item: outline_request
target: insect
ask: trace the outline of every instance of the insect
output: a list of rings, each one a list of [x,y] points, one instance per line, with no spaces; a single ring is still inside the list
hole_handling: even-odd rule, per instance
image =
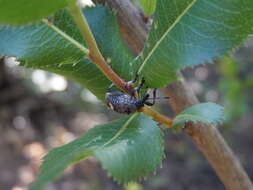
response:
[[[152,98],[148,98],[151,96],[148,94],[147,94],[142,98],[137,98],[133,95],[129,95],[124,93],[120,91],[114,90],[111,89],[112,85],[109,88],[108,92],[106,94],[105,98],[107,102],[108,107],[116,112],[124,114],[130,114],[136,112],[145,105],[152,106],[155,104],[156,97],[156,89],[153,90],[153,96]],[[135,91],[136,91],[138,95],[145,81],[142,78],[141,84],[137,87],[136,87]],[[134,80],[129,82],[131,82],[134,83],[137,79]],[[152,99],[152,102],[149,102],[150,99]],[[169,97],[165,97],[163,98],[167,98]]]

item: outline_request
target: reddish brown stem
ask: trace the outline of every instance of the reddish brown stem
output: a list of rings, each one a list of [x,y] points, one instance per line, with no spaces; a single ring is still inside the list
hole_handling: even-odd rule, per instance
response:
[[[89,49],[89,55],[88,55],[91,61],[103,72],[106,77],[110,80],[120,89],[129,94],[133,93],[132,92],[131,89],[128,88],[127,83],[116,74],[106,62],[100,51],[98,47],[95,39],[87,21],[81,10],[81,9],[77,4],[77,0],[68,0],[68,9],[74,20],[76,24],[79,28],[82,35],[86,42]]]
[[[188,123],[185,131],[192,139],[197,146],[203,153],[206,157],[228,190],[253,190],[252,184],[248,176],[244,170],[241,166],[239,161],[236,157],[233,152],[227,144],[215,126],[211,125],[207,126],[203,126],[200,124],[196,124]],[[176,82],[163,89],[163,91],[166,95],[170,96],[170,101],[173,109],[177,113],[190,106],[199,102],[193,92],[188,86],[185,82]]]
[[[217,129],[211,125],[205,127],[198,124],[194,124],[189,123],[184,131],[192,138],[193,141],[206,157],[228,190],[253,190],[252,183],[244,170],[241,166],[238,160]],[[132,14],[133,11],[137,12],[136,8],[128,8],[132,7],[130,0],[105,0],[112,7],[118,10],[120,22],[127,30],[123,29],[122,32],[126,31],[123,36],[129,36],[130,33],[139,34],[135,36],[136,40],[129,40],[129,37],[125,39],[129,42],[130,46],[135,53],[138,54],[140,49],[142,49],[144,42],[147,36],[146,27],[141,26],[136,28],[128,27],[144,21],[135,14]],[[189,87],[183,82],[176,82],[163,89],[163,92],[170,97],[170,102],[173,110],[177,113],[190,106],[194,104],[199,103],[195,95]],[[130,38],[132,37],[130,34]]]
[[[81,33],[86,42],[89,49],[88,55],[91,61],[102,71],[105,76],[115,84],[118,88],[131,95],[135,94],[135,92],[134,88],[118,76],[106,62],[100,51],[98,47],[95,39],[86,19],[78,5],[76,0],[68,0],[68,7],[69,11],[78,27],[79,27]],[[157,121],[166,125],[171,125],[171,119],[166,117],[155,111],[150,108],[148,109],[143,109],[144,114],[151,117],[152,118]],[[87,50],[86,49],[85,54],[87,54]]]
[[[120,89],[129,94],[132,94],[132,89],[126,87],[128,86],[126,82],[121,78],[113,71],[109,64],[107,64],[105,60],[102,58],[97,57],[92,54],[89,55],[91,61],[97,65],[98,67],[105,75],[111,81]]]
[[[148,27],[144,21],[143,14],[139,12],[141,11],[131,3],[129,3],[129,0],[92,0],[95,2],[103,3],[103,5],[106,1],[110,6],[112,8],[117,10],[118,14],[118,19],[120,27],[121,32],[133,51],[133,53],[137,55],[141,50],[147,37]],[[135,19],[135,23],[134,21],[133,23],[131,19],[129,19],[129,15],[131,15],[130,17]]]
[[[172,119],[166,116],[162,115],[158,112],[153,109],[149,108],[151,107],[145,106],[139,110],[139,112],[143,112],[146,115],[150,117],[154,120],[167,126],[165,127],[167,128],[171,128],[173,121]]]

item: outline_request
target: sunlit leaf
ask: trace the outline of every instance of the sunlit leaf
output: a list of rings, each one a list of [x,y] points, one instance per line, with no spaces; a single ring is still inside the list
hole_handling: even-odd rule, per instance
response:
[[[61,147],[51,150],[48,155],[45,156],[41,169],[40,175],[30,188],[30,190],[38,190],[61,174],[66,167],[80,161],[92,156],[96,157],[101,162],[104,169],[117,181],[123,183],[141,178],[153,171],[160,164],[163,157],[164,157],[163,148],[162,132],[155,122],[140,114],[136,114],[124,117],[118,120],[103,125],[97,126],[89,131],[79,138]]]
[[[146,15],[151,15],[155,12],[156,6],[156,4],[157,0],[137,0],[141,6],[143,10]]]
[[[211,61],[215,58],[224,56],[239,45],[246,39],[248,35],[253,33],[252,29],[253,25],[253,1],[249,0],[179,0],[173,0],[169,1],[165,0],[157,0],[157,6],[152,28],[149,35],[143,54],[138,60],[141,64],[140,71],[145,78],[149,86],[154,87],[161,87],[175,80],[176,80],[176,72],[188,66],[193,66]]]
[[[23,66],[36,69],[40,69],[60,74],[79,83],[87,88],[102,100],[104,100],[104,96],[111,82],[107,79],[95,65],[91,63],[81,50],[54,30],[42,23],[20,26],[0,26],[0,56],[16,56]],[[126,80],[131,80],[133,76],[133,70],[129,63],[133,57],[121,38],[116,18],[115,18],[114,14],[104,7],[86,8],[85,12],[90,25],[101,50],[106,59],[112,67],[120,76]],[[81,36],[78,29],[69,16],[65,11],[61,11],[52,19],[57,27],[81,44],[85,45],[84,41]]]
[[[31,22],[38,21],[45,17],[49,16],[60,9],[64,8],[67,5],[66,0],[0,0],[0,23],[7,24],[23,24]]]

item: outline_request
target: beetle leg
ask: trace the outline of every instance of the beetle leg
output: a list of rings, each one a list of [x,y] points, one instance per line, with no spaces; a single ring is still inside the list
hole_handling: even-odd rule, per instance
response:
[[[110,92],[115,85],[113,82],[108,88],[108,92],[109,90]]]
[[[145,102],[144,104],[148,105],[149,106],[153,106],[154,104],[150,102]]]
[[[138,80],[139,76],[137,72],[133,81],[132,79],[132,83],[134,83]]]
[[[130,81],[127,82],[127,86],[128,88],[132,88],[134,83],[138,80],[139,76],[136,72],[136,75],[134,79]]]
[[[142,103],[148,105],[150,105],[148,104],[151,103],[146,101],[148,100],[150,95],[148,94],[146,94],[142,100]]]
[[[136,72],[136,74],[134,80],[128,81],[126,84],[125,88],[129,90],[131,96],[135,97],[136,96],[134,86],[133,84],[138,80],[139,76]]]
[[[157,89],[156,87],[153,91],[153,106],[155,104],[156,96]]]
[[[139,93],[145,82],[144,77],[143,77],[140,84],[136,89],[137,94],[139,95]]]
[[[156,93],[157,89],[155,88],[153,91],[153,95],[152,100],[153,102],[152,103],[147,101],[146,100],[150,97],[146,95],[143,100],[145,100],[144,103],[145,104],[149,106],[153,106],[155,103],[156,97]]]

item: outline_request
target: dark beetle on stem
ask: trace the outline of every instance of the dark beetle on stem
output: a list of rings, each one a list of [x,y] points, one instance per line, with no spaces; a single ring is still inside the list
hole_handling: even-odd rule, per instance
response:
[[[152,103],[147,100],[151,99],[149,98],[149,94],[147,94],[142,98],[136,98],[133,94],[132,96],[124,93],[120,91],[115,90],[111,90],[112,84],[111,86],[106,94],[105,98],[108,106],[111,109],[119,113],[126,114],[130,114],[136,112],[145,105],[152,106],[155,104],[156,94],[156,89],[154,89],[153,94],[153,99],[152,97],[153,102]],[[143,78],[141,83],[135,90],[137,93],[138,94],[145,81]],[[167,98],[169,97],[165,97],[163,98]]]
[[[148,97],[149,99],[149,94],[148,94],[143,98],[139,99],[119,91],[111,91],[106,93],[106,99],[108,107],[113,110],[119,113],[128,114],[133,113],[137,111],[141,108],[144,107],[145,104],[151,106],[154,104],[147,101]]]

